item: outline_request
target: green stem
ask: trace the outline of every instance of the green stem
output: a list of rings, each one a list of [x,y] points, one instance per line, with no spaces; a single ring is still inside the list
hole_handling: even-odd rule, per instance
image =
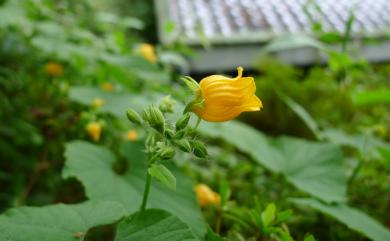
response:
[[[199,117],[198,118],[196,124],[194,128],[195,128],[196,131],[202,119]]]
[[[146,207],[149,194],[150,191],[151,181],[152,178],[148,171],[147,170],[147,175],[145,184],[144,189],[142,204],[141,203],[140,211],[144,211]]]

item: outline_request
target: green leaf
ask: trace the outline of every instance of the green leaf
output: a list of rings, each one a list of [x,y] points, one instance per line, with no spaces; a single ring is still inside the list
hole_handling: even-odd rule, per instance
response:
[[[244,124],[234,121],[216,124],[208,123],[204,123],[198,128],[202,133],[213,138],[221,138],[230,143],[236,146],[239,150],[248,154],[256,161],[270,170],[275,172],[284,174],[289,182],[293,183],[296,187],[326,202],[342,202],[346,200],[346,178],[342,163],[342,153],[339,147],[328,143],[317,143],[295,138],[283,137],[274,139],[268,138],[260,132]]]
[[[384,103],[382,104],[390,104],[390,89],[379,89],[377,90],[369,90],[355,94],[354,98],[353,98],[355,105],[360,106],[371,105]]]
[[[270,226],[268,225],[275,219],[276,207],[274,203],[269,203],[271,204],[268,204],[265,210],[266,211],[263,211],[261,215],[262,221],[262,222],[264,225],[264,227]]]
[[[275,223],[280,223],[285,221],[292,216],[292,211],[290,210],[284,210],[286,211],[279,212],[277,213]]]
[[[305,237],[304,240],[305,241],[316,241],[316,240],[313,235],[309,235]]]
[[[100,201],[88,201],[81,204],[71,205],[59,204],[42,207],[23,207],[11,209],[0,216],[0,240],[43,241],[68,241],[83,240],[83,238],[90,228],[113,223],[125,216],[125,211],[122,205],[116,202]]]
[[[111,200],[121,202],[126,209],[128,214],[132,214],[139,209],[143,192],[147,169],[146,164],[146,158],[143,145],[139,142],[125,142],[121,150],[122,154],[128,161],[128,169],[121,175],[117,174],[112,168],[113,164],[117,161],[115,157],[107,148],[81,141],[73,141],[66,145],[65,155],[66,159],[63,175],[65,178],[72,177],[79,179],[84,186],[88,198],[100,200]],[[175,191],[166,187],[162,184],[157,182],[152,182],[148,203],[148,208],[157,208],[166,210],[179,218],[189,226],[198,237],[202,237],[206,231],[206,227],[199,209],[193,189],[194,184],[176,168],[170,165],[169,168],[177,179],[177,186]]]
[[[264,47],[262,51],[266,53],[270,52],[286,50],[291,49],[293,49],[305,47],[312,47],[320,50],[327,51],[327,47],[323,44],[315,39],[305,35],[286,35],[276,38],[267,45]]]
[[[171,173],[169,169],[167,169],[164,165],[160,164],[153,164],[148,170],[149,174],[153,177],[158,180],[166,186],[174,190],[176,190],[176,180],[175,176]]]
[[[163,210],[155,209],[147,209],[147,210],[140,212],[134,214],[119,223],[117,230],[117,235],[115,241],[189,241],[195,241],[199,240],[192,232],[190,228],[177,217]]]
[[[319,211],[329,215],[348,226],[349,228],[361,233],[367,237],[375,241],[379,241],[390,240],[390,231],[381,224],[363,212],[357,209],[350,207],[345,204],[338,204],[328,205],[314,199],[297,198],[292,200],[296,204],[309,206]]]
[[[230,197],[231,193],[231,191],[229,187],[229,183],[225,180],[222,180],[220,183],[219,193],[220,193],[221,202],[221,206],[224,206],[226,204]]]
[[[316,122],[308,112],[300,105],[288,96],[283,93],[280,91],[276,91],[278,95],[282,100],[291,110],[295,112],[295,113],[306,125],[317,138],[319,137],[319,128]]]
[[[141,110],[150,104],[159,100],[161,96],[154,94],[147,93],[137,94],[131,94],[133,95],[123,93],[107,92],[95,87],[81,86],[73,87],[70,89],[69,96],[71,100],[78,102],[85,105],[90,106],[95,99],[98,98],[102,99],[104,101],[103,105],[99,108],[100,111],[109,113],[119,117],[124,117],[129,107],[137,111]]]

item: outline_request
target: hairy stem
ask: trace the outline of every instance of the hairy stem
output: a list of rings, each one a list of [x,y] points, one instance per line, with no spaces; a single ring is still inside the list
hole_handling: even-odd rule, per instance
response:
[[[152,177],[151,176],[147,170],[147,175],[145,184],[144,189],[143,197],[142,202],[140,209],[140,211],[144,211],[146,207],[147,203],[150,190],[151,182]]]

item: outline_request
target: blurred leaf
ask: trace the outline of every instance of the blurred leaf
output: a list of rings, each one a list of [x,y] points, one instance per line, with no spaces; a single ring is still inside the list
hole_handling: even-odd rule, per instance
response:
[[[221,179],[219,191],[221,200],[221,206],[224,206],[226,204],[230,197],[231,193],[231,191],[229,187],[229,183],[225,180],[223,179],[222,181]]]
[[[313,235],[309,235],[305,237],[304,240],[305,241],[316,241],[316,240]]]
[[[358,106],[372,105],[379,104],[390,104],[390,89],[379,89],[377,90],[369,90],[362,92],[356,93],[353,99],[355,104]]]
[[[173,189],[174,191],[176,188],[176,180],[175,176],[163,165],[161,164],[153,164],[148,170],[149,174],[156,179],[162,183],[169,188]]]
[[[326,51],[327,47],[323,44],[315,39],[305,35],[286,35],[275,38],[274,40],[273,40],[262,49],[262,52],[268,53],[269,52],[279,51],[298,48],[307,47],[312,47],[321,50]]]
[[[141,94],[133,94],[133,95],[125,93],[107,92],[100,89],[96,87],[78,86],[79,87],[73,87],[70,89],[69,96],[71,100],[76,101],[82,104],[89,106],[92,104],[94,99],[99,98],[103,100],[104,102],[103,106],[101,106],[100,111],[110,113],[116,116],[121,117],[125,117],[126,112],[128,108],[132,108],[138,111],[142,110],[144,108],[150,104],[160,99],[161,96],[148,92]]]
[[[367,237],[375,241],[379,241],[390,240],[390,231],[381,224],[366,214],[359,210],[351,207],[345,204],[338,204],[328,205],[314,199],[297,198],[292,200],[295,203],[302,205],[309,206],[319,211],[329,215],[335,218],[349,227],[349,228],[361,233]]]
[[[285,104],[298,115],[298,116],[306,125],[317,138],[319,137],[319,128],[316,122],[312,117],[306,110],[305,108],[304,108],[288,96],[281,92],[282,91],[277,91],[278,96],[282,99]]]
[[[279,223],[283,222],[292,216],[292,214],[293,214],[291,210],[284,210],[286,211],[278,212],[276,218],[275,223]]]
[[[202,123],[200,126],[200,131],[208,136],[216,138],[221,138],[234,145],[241,151],[245,152],[262,165],[274,172],[283,173],[290,182],[300,189],[327,202],[342,202],[346,200],[346,178],[342,164],[342,152],[337,146],[326,143],[317,143],[295,138],[284,137],[273,139],[268,138],[260,132],[244,124],[234,121],[216,124],[208,123]]]
[[[228,240],[224,238],[219,236],[218,234],[214,233],[212,229],[209,227],[208,226],[208,231],[206,235],[205,241],[228,241]]]
[[[81,204],[71,205],[59,204],[42,207],[23,207],[11,209],[0,216],[0,240],[43,241],[49,241],[53,240],[60,241],[67,241],[84,240],[84,237],[90,228],[103,225],[114,223],[125,215],[125,211],[122,205],[116,202],[102,201],[88,201]]]
[[[274,203],[271,203],[267,205],[266,209],[262,212],[261,216],[262,220],[262,222],[264,226],[265,227],[269,226],[271,222],[275,219],[276,209],[276,207]]]
[[[163,210],[155,209],[147,209],[147,210],[136,213],[120,222],[117,229],[116,241],[169,241],[194,241],[198,240],[189,227],[178,218],[175,216]]]
[[[140,206],[147,171],[145,154],[143,151],[144,147],[141,143],[133,142],[127,142],[123,144],[122,151],[123,155],[129,160],[128,167],[125,173],[119,175],[111,168],[116,161],[114,156],[108,149],[82,141],[74,141],[67,144],[65,153],[66,161],[63,173],[63,178],[74,177],[79,179],[84,186],[87,197],[93,200],[108,200],[117,201],[123,204],[129,214],[138,210]],[[157,182],[152,182],[148,203],[148,207],[158,208],[166,210],[177,216],[190,227],[198,237],[204,236],[206,229],[193,190],[193,183],[172,165],[169,168],[175,176],[177,180],[177,186],[176,191],[172,190]]]

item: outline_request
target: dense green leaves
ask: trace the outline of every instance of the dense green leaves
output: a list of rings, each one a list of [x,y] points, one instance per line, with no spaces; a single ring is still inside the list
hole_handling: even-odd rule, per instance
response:
[[[103,225],[114,223],[125,215],[125,210],[122,205],[116,202],[102,201],[88,201],[81,204],[71,205],[59,204],[42,207],[25,207],[10,209],[0,217],[0,240],[41,241],[68,241],[83,240],[84,236],[90,228]]]
[[[348,206],[344,204],[340,204],[328,205],[314,199],[292,199],[297,204],[309,206],[319,211],[327,214],[335,218],[346,225],[350,228],[359,232],[360,232],[371,239],[375,241],[379,241],[390,240],[390,231],[366,214],[354,208]]]
[[[287,137],[283,137],[275,139],[269,139],[261,133],[250,127],[240,123],[232,121],[233,122],[214,124],[201,124],[201,131],[206,135],[216,138],[222,138],[234,145],[240,150],[249,154],[252,158],[272,171],[283,173],[291,183],[300,189],[327,202],[337,201],[338,202],[346,200],[346,179],[342,165],[342,154],[339,148],[333,145],[324,143],[316,143],[294,138]]]
[[[126,143],[122,151],[125,157],[129,159],[127,171],[121,175],[116,174],[112,168],[117,159],[114,156],[108,149],[82,141],[74,141],[67,144],[65,153],[66,159],[65,167],[63,173],[63,177],[75,177],[81,181],[85,188],[86,194],[90,199],[118,201],[124,205],[128,214],[133,213],[139,209],[147,170],[143,146],[139,143]],[[177,185],[176,190],[170,189],[155,181],[152,185],[148,202],[148,207],[163,209],[178,217],[189,226],[194,233],[199,237],[203,235],[206,230],[195,197],[193,190],[193,183],[175,168],[171,165],[169,168],[177,180]]]
[[[168,241],[194,241],[198,240],[192,232],[190,228],[177,217],[163,210],[155,209],[148,209],[142,212],[138,212],[125,219],[118,225],[116,241]]]

